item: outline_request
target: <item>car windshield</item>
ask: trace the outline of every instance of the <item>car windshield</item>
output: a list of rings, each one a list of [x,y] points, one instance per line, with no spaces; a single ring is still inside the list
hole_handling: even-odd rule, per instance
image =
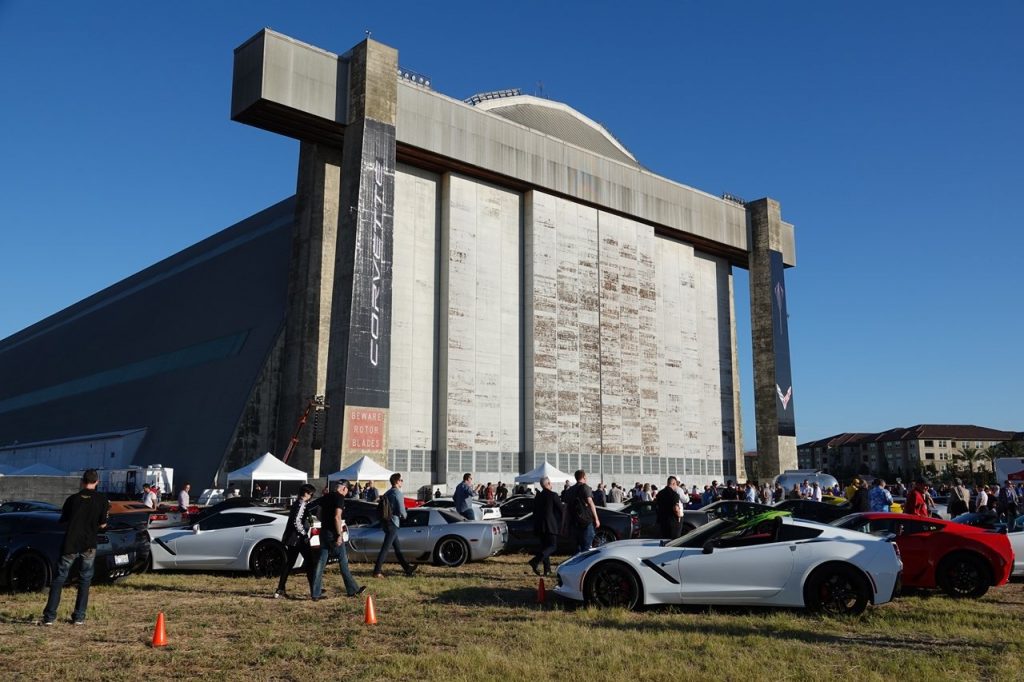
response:
[[[465,517],[460,514],[455,512],[450,509],[445,509],[436,509],[435,511],[442,516],[443,519],[448,523],[456,523],[466,521]]]
[[[712,521],[704,525],[698,527],[686,534],[665,544],[669,547],[701,547],[706,540],[725,532],[739,525],[740,521],[733,519],[727,519],[723,518]]]

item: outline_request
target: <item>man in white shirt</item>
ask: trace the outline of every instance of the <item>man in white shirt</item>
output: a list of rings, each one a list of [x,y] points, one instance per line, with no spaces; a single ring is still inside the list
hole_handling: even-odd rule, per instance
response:
[[[190,503],[190,498],[189,493],[190,489],[190,485],[187,481],[181,488],[178,497],[178,505],[183,512],[187,511]]]
[[[148,484],[144,484],[144,493],[142,497],[142,503],[152,509],[156,509],[157,503],[157,499],[152,487]]]
[[[988,495],[985,486],[979,485],[977,486],[976,507],[975,507],[977,511],[984,511],[988,505]]]
[[[819,484],[816,480],[812,485],[810,497],[811,501],[822,502],[822,491]]]

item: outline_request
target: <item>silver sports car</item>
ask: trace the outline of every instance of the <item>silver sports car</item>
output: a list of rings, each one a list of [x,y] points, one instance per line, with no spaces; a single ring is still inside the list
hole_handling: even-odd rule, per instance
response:
[[[508,528],[503,520],[468,521],[452,510],[420,507],[409,510],[398,532],[399,545],[406,560],[424,562],[429,561],[439,565],[455,567],[470,561],[481,560],[499,553],[504,549],[508,536]],[[350,527],[349,558],[353,561],[375,561],[384,538],[384,533],[378,524]],[[393,553],[389,552],[388,559],[393,560]]]
[[[262,577],[280,575],[286,561],[286,550],[281,540],[289,512],[269,507],[252,506],[221,509],[209,514],[190,526],[150,529],[152,570],[178,569],[246,571]],[[314,534],[311,545],[319,546],[319,537]],[[300,567],[303,561],[300,555],[294,567]],[[318,530],[320,525],[317,521],[313,527]]]

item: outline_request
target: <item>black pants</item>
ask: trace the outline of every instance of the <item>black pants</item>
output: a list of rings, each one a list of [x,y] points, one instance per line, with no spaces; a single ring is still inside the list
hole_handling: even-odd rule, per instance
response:
[[[680,527],[679,519],[675,517],[659,519],[659,526],[661,538],[670,540],[679,537]]]
[[[316,561],[313,560],[307,543],[302,543],[293,547],[286,547],[286,560],[285,567],[279,579],[277,590],[279,592],[284,592],[286,587],[286,583],[297,558],[301,555],[303,558],[303,570],[305,571],[310,588],[312,591],[313,582],[316,569]]]
[[[540,539],[540,549],[531,561],[535,565],[543,562],[544,571],[545,575],[551,572],[551,565],[550,558],[557,548],[557,534],[542,531],[537,534]]]

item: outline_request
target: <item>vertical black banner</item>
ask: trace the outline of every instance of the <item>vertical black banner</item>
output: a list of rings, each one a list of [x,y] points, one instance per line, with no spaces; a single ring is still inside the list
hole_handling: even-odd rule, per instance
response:
[[[395,127],[366,118],[364,124],[358,206],[357,235],[354,258],[351,320],[346,385],[346,404],[383,409],[389,407],[393,227],[394,213]]]
[[[783,258],[781,253],[771,250],[770,259],[774,356],[775,362],[776,404],[778,423],[778,436],[796,436],[788,328],[787,295],[785,284]]]

